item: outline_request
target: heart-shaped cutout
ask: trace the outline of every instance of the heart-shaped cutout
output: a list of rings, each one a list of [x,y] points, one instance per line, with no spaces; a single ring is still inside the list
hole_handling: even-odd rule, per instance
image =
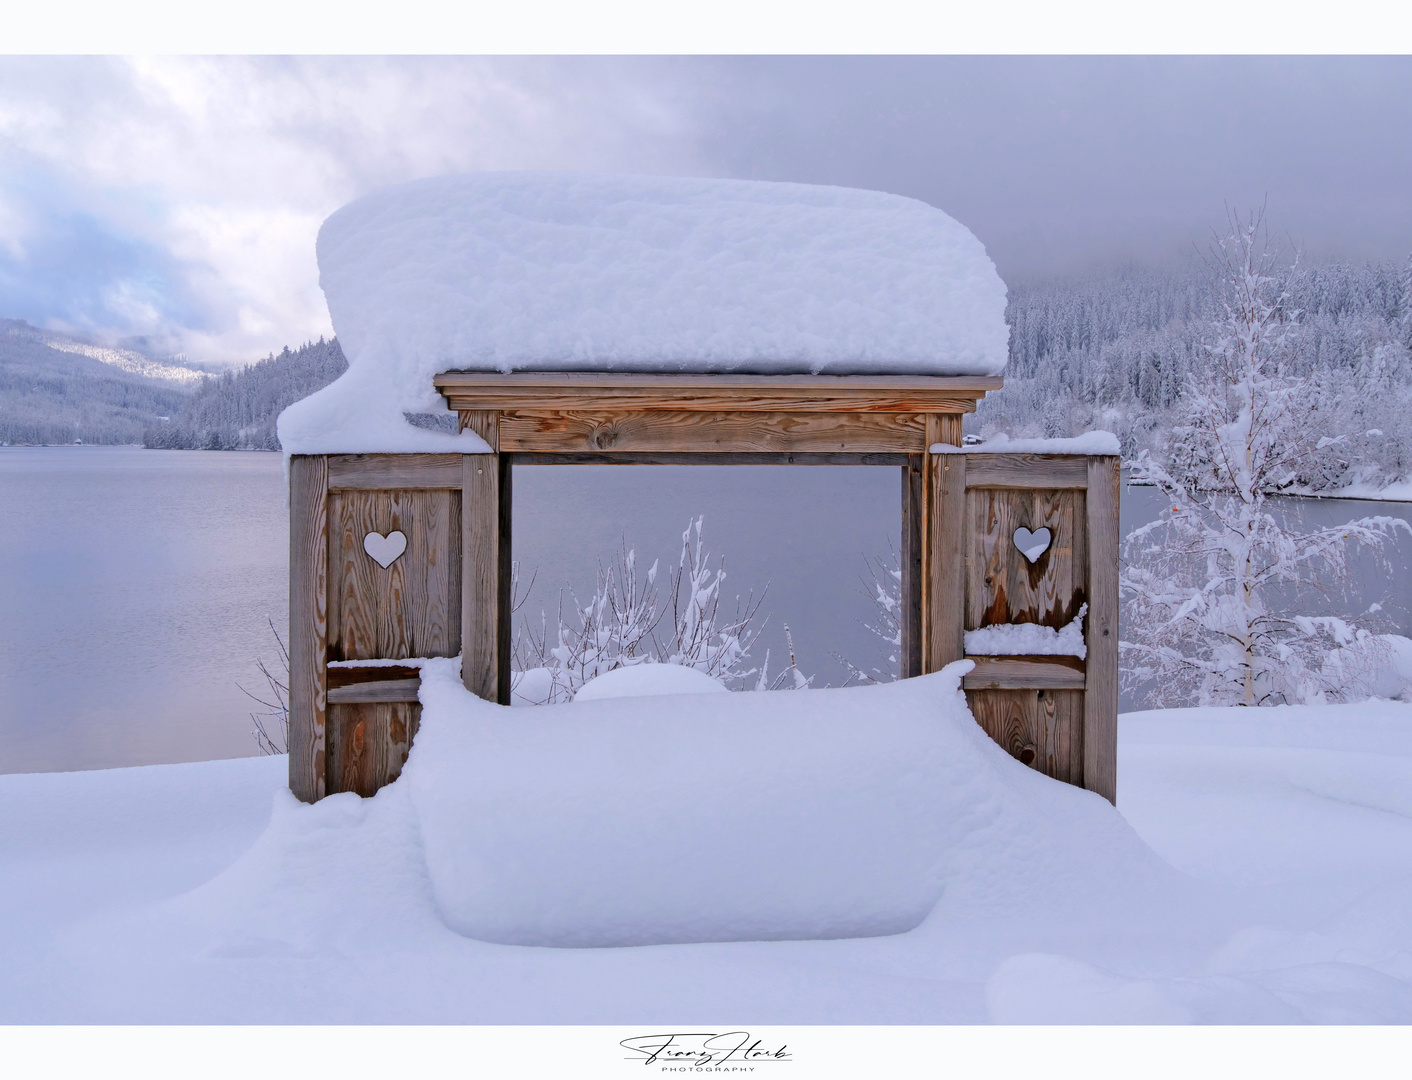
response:
[[[407,537],[400,531],[393,531],[385,536],[375,532],[368,533],[365,537],[363,545],[366,553],[385,570],[404,553],[407,545]]]
[[[1049,529],[1043,527],[1033,532],[1026,528],[1020,526],[1013,535],[1013,541],[1017,549],[1033,564],[1047,551],[1051,543],[1052,535]]]

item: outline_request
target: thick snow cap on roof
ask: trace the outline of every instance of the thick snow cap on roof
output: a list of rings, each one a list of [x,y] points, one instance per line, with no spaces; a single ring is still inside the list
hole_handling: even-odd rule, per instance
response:
[[[284,412],[278,433],[287,452],[416,450],[480,440],[409,428],[400,412],[444,409],[430,382],[439,371],[577,370],[633,372],[996,375],[1007,360],[1006,289],[977,237],[945,213],[912,198],[856,189],[749,181],[547,173],[488,173],[413,182],[370,194],[338,210],[324,223],[318,238],[320,281],[350,370],[334,384]]]

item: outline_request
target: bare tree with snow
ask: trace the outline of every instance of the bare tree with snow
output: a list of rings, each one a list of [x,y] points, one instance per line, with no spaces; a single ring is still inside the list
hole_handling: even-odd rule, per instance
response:
[[[1232,217],[1229,235],[1213,243],[1212,262],[1223,302],[1203,341],[1203,361],[1189,373],[1167,438],[1135,461],[1135,478],[1155,483],[1171,502],[1158,520],[1129,534],[1124,547],[1124,678],[1131,684],[1151,683],[1161,703],[1263,705],[1322,700],[1341,693],[1336,666],[1323,660],[1355,630],[1339,620],[1312,619],[1284,608],[1278,600],[1312,587],[1337,586],[1347,580],[1347,553],[1352,546],[1381,550],[1406,521],[1370,516],[1339,527],[1300,531],[1273,510],[1269,499],[1298,488],[1302,479],[1321,470],[1321,458],[1336,453],[1347,434],[1326,430],[1312,381],[1294,373],[1296,312],[1287,285],[1292,267],[1282,266],[1257,213],[1244,220]]]

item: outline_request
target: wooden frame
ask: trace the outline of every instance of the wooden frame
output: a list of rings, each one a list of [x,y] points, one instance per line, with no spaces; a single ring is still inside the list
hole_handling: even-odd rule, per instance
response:
[[[416,671],[403,666],[349,667],[333,663],[461,653],[463,683],[483,698],[508,704],[512,479],[514,464],[713,464],[865,465],[898,468],[900,478],[903,677],[924,674],[963,658],[965,632],[998,620],[1060,625],[1085,601],[1087,657],[980,657],[962,683],[979,722],[1010,753],[1049,774],[1114,799],[1117,675],[1117,459],[1108,457],[932,452],[961,446],[961,417],[1003,381],[994,377],[661,375],[545,372],[509,374],[448,372],[434,380],[461,423],[486,441],[490,453],[294,456],[291,465],[291,789],[306,802],[343,789],[368,794],[397,775],[419,718]],[[396,524],[406,534],[409,566],[380,575],[349,555],[348,516],[377,532]],[[1052,525],[1055,548],[1029,567],[1000,534],[1005,522]],[[369,647],[339,629],[345,608],[394,629],[392,655],[364,656]]]

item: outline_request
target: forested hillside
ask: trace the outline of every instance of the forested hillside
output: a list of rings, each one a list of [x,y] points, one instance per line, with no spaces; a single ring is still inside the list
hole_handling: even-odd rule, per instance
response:
[[[280,449],[274,425],[280,412],[288,405],[316,391],[336,378],[348,367],[336,339],[326,341],[322,338],[293,350],[288,349],[239,370],[205,378],[170,419],[150,425],[141,438],[148,448],[189,449]]]
[[[1152,444],[1165,430],[1169,412],[1193,366],[1204,364],[1219,296],[1207,267],[1199,262],[1165,270],[1127,269],[1012,288],[1007,317],[1012,329],[1005,389],[985,401],[965,425],[968,433],[1056,437],[1097,427],[1116,431],[1127,457]],[[1304,478],[1309,488],[1322,489],[1360,482],[1379,484],[1408,479],[1412,463],[1412,262],[1407,265],[1327,265],[1289,270],[1284,315],[1291,329],[1288,371],[1312,379],[1311,409],[1319,410],[1331,438],[1341,439],[1341,462],[1325,475]]]
[[[201,376],[191,369],[146,358],[128,350],[102,348],[60,335],[42,331],[20,320],[0,319],[0,444],[135,443],[141,441],[143,431],[160,417],[175,414],[187,396],[182,384]]]

